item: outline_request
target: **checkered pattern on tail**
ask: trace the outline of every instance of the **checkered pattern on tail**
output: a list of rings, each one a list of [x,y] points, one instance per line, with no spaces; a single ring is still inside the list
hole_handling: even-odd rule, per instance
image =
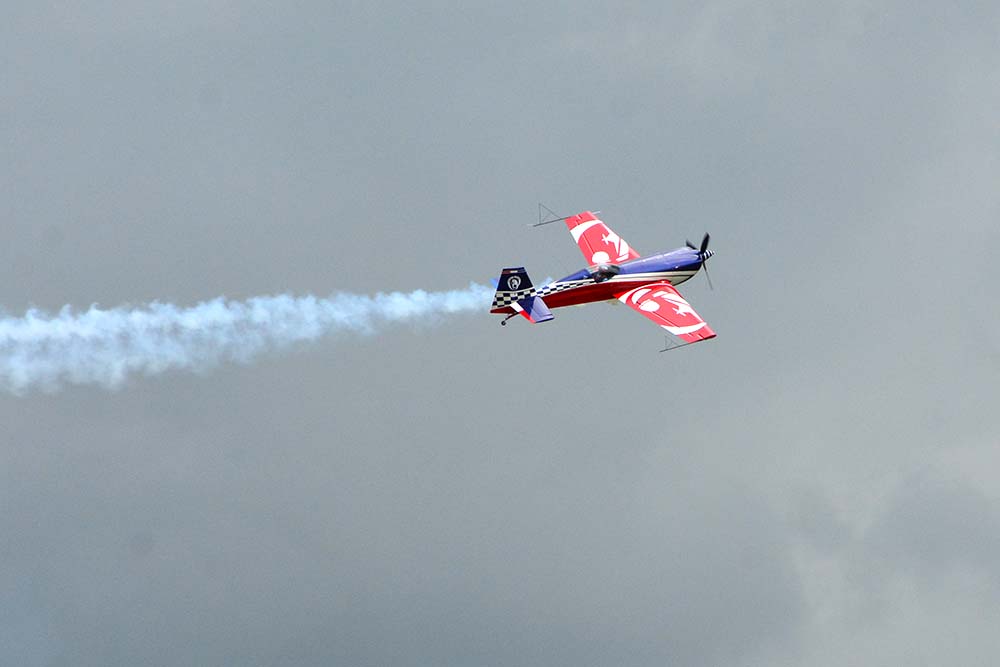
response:
[[[501,308],[509,306],[510,304],[538,294],[538,290],[531,288],[515,291],[504,291],[498,290],[495,294],[493,301],[492,308]]]
[[[515,302],[534,296],[536,292],[524,267],[511,267],[502,269],[500,276],[496,283],[497,289],[493,302],[493,309],[506,307]]]

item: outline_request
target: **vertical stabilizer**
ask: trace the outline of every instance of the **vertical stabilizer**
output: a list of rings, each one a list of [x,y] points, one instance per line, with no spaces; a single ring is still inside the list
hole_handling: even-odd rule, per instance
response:
[[[503,268],[497,283],[497,288],[492,305],[493,309],[509,307],[513,303],[535,295],[535,291],[528,275],[524,267]]]

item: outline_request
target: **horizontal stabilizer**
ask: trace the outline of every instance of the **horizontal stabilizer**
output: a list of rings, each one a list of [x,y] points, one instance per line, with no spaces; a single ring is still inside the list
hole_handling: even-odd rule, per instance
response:
[[[554,319],[554,317],[542,298],[537,296],[532,296],[510,304],[514,311],[521,315],[534,324],[548,321]]]

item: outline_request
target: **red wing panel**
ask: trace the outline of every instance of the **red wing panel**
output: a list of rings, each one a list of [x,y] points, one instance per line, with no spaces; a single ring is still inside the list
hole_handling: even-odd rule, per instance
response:
[[[630,247],[628,243],[611,230],[591,212],[588,211],[566,218],[567,225],[574,239],[577,243],[587,262],[592,265],[607,263],[619,263],[638,258],[640,255]]]
[[[617,296],[620,301],[656,323],[670,333],[689,343],[712,338],[716,335],[703,319],[693,309],[690,305],[677,291],[673,286],[666,282],[657,282],[644,285],[630,290]]]

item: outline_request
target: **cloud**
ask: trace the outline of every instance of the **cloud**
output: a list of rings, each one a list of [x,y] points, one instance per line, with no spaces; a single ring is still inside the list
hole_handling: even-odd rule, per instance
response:
[[[992,579],[993,586],[1000,585],[1000,503],[988,497],[961,479],[951,479],[927,472],[905,478],[890,501],[887,510],[865,534],[865,554],[881,563],[880,572],[888,578],[906,572],[924,586],[939,585],[955,575],[966,574]]]

